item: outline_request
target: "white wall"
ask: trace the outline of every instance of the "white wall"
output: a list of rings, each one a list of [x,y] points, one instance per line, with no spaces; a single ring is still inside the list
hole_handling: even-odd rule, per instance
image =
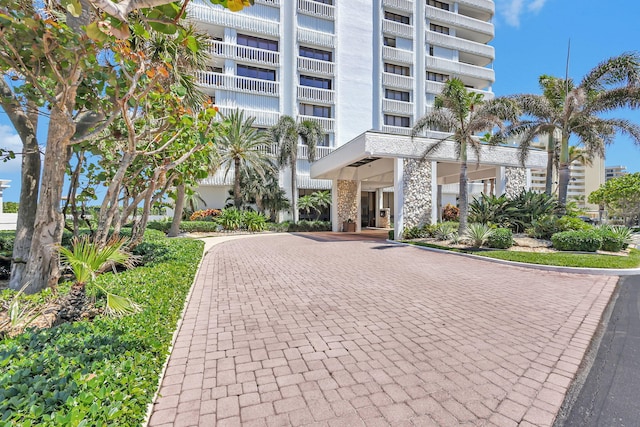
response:
[[[228,197],[228,191],[232,188],[228,186],[223,187],[205,186],[200,186],[197,190],[200,195],[206,203],[206,208],[211,208],[220,209],[224,208],[225,201]],[[204,206],[199,206],[199,208],[204,209]]]

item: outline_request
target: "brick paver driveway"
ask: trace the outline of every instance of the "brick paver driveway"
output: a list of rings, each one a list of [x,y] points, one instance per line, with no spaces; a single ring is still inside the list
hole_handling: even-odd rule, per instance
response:
[[[202,426],[245,426],[324,425],[332,426],[473,425],[551,425],[618,278],[562,274],[501,265],[376,241],[330,239],[330,234],[263,236],[223,243],[212,248],[203,261],[149,425]]]

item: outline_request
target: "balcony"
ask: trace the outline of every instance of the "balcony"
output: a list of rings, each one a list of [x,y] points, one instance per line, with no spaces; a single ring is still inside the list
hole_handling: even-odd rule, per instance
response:
[[[317,103],[330,104],[334,104],[335,92],[336,91],[304,86],[297,86],[297,95],[299,100]]]
[[[383,0],[383,6],[389,8],[401,11],[408,12],[412,12],[414,4],[412,0]]]
[[[322,3],[311,0],[297,0],[297,6],[298,12],[304,14],[331,20],[335,19],[335,6]]]
[[[414,111],[414,104],[410,102],[396,101],[398,100],[382,99],[382,108],[385,113],[396,113],[404,115],[413,115]]]
[[[265,6],[279,7],[280,5],[280,0],[255,0],[255,3],[258,4],[267,5]]]
[[[298,28],[297,33],[297,38],[298,42],[306,43],[324,47],[335,48],[335,38],[334,34],[331,34],[308,29],[304,28]]]
[[[385,46],[384,45],[382,55],[383,53],[383,59],[392,61],[397,62],[409,64],[413,64],[413,52],[411,51]]]
[[[278,121],[280,117],[280,113],[275,111],[266,111],[249,109],[243,108],[245,118],[246,117],[255,117],[254,125],[260,126],[264,126],[269,127],[275,125]],[[218,106],[219,112],[226,116],[227,116],[237,109],[239,107],[223,106]]]
[[[213,41],[208,49],[209,53],[213,56],[259,64],[273,66],[279,66],[280,57],[279,52],[254,48],[246,46],[232,44],[219,41]]]
[[[413,128],[409,127],[403,127],[393,126],[383,125],[382,127],[382,131],[388,133],[406,135],[410,135]]]
[[[315,159],[317,160],[331,153],[331,152],[335,150],[333,147],[316,146],[316,150]],[[303,144],[298,144],[298,159],[308,159],[308,146]]]
[[[413,26],[389,20],[385,19],[381,22],[383,23],[382,27],[384,33],[393,35],[409,39],[413,39]]]
[[[414,81],[413,77],[405,76],[389,73],[382,72],[383,77],[382,82],[384,86],[396,88],[407,89],[413,89]]]
[[[425,12],[427,19],[436,21],[447,26],[452,26],[457,28],[470,30],[475,33],[479,33],[485,35],[485,37],[481,38],[482,42],[486,42],[490,40],[494,37],[494,29],[493,24],[451,12],[436,8],[428,7]]]
[[[325,132],[335,132],[335,119],[329,118],[301,115],[297,115],[297,121],[300,122],[306,120],[310,120],[320,124],[322,128],[323,128]]]
[[[443,47],[460,51],[487,58],[492,62],[495,58],[495,50],[493,46],[488,45],[460,38],[431,31],[426,31],[426,43]]]
[[[459,4],[468,6],[469,7],[478,9],[489,13],[494,16],[495,12],[495,5],[493,1],[489,0],[456,0]]]
[[[298,70],[302,72],[307,72],[319,74],[330,75],[334,75],[334,70],[335,64],[331,62],[319,60],[303,57],[297,57]]]
[[[494,70],[478,66],[463,63],[435,57],[426,57],[426,67],[429,71],[442,72],[459,77],[462,76],[468,76],[468,77],[491,83],[495,81],[495,75]]]
[[[432,81],[425,81],[425,92],[432,94],[440,94],[444,87],[444,83]],[[495,96],[493,92],[483,90],[468,88],[468,90],[475,93],[482,94],[485,100],[492,100]]]
[[[271,96],[279,96],[279,83],[271,81],[256,79],[205,71],[199,71],[196,73],[199,84],[205,87],[214,88],[220,90],[227,90],[231,91],[255,94]]]
[[[213,5],[195,2],[190,2],[187,8],[188,16],[193,19],[201,22],[248,31],[255,33],[274,36],[279,36],[279,23],[254,17],[228,11],[219,7],[214,7]]]

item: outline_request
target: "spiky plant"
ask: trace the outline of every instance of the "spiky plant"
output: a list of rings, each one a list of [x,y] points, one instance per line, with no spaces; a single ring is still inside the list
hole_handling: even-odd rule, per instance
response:
[[[86,235],[79,238],[75,237],[72,241],[71,248],[59,247],[59,251],[63,262],[70,268],[74,275],[75,280],[67,296],[59,315],[60,320],[71,321],[79,319],[83,312],[86,302],[86,286],[91,283],[107,295],[106,312],[113,315],[122,315],[134,313],[140,310],[139,306],[131,300],[111,293],[101,286],[96,284],[94,280],[99,273],[112,266],[121,265],[131,269],[135,263],[136,259],[134,255],[125,250],[126,238],[113,238],[104,245],[97,245]]]
[[[472,246],[478,248],[484,245],[493,234],[493,230],[485,224],[473,223],[468,225],[463,237],[470,242]]]

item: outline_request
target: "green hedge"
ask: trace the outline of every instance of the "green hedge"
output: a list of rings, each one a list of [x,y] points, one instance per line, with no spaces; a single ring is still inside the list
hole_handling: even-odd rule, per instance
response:
[[[170,342],[202,254],[203,242],[189,239],[167,239],[158,232],[147,231],[143,245],[138,247],[138,252],[143,254],[148,264],[116,275],[104,274],[97,278],[101,285],[114,293],[132,298],[145,308],[141,313],[123,318],[99,317],[90,322],[85,321],[62,325],[48,330],[30,331],[17,337],[0,341],[0,425],[43,426],[132,426],[141,424],[158,385],[158,379],[167,355]]]
[[[506,228],[496,228],[491,235],[487,238],[487,246],[491,248],[504,249],[510,248],[514,243],[514,242],[511,230]]]
[[[602,239],[602,244],[600,249],[605,250],[603,251],[617,252],[621,251],[624,247],[625,243],[624,239],[614,232],[610,230],[606,229],[601,229],[597,231]]]
[[[562,251],[572,251],[595,252],[602,246],[602,237],[596,230],[583,230],[581,231],[568,231],[556,233],[551,237],[554,249],[555,248]]]
[[[3,202],[3,212],[6,213],[18,213],[19,203],[15,202]]]

